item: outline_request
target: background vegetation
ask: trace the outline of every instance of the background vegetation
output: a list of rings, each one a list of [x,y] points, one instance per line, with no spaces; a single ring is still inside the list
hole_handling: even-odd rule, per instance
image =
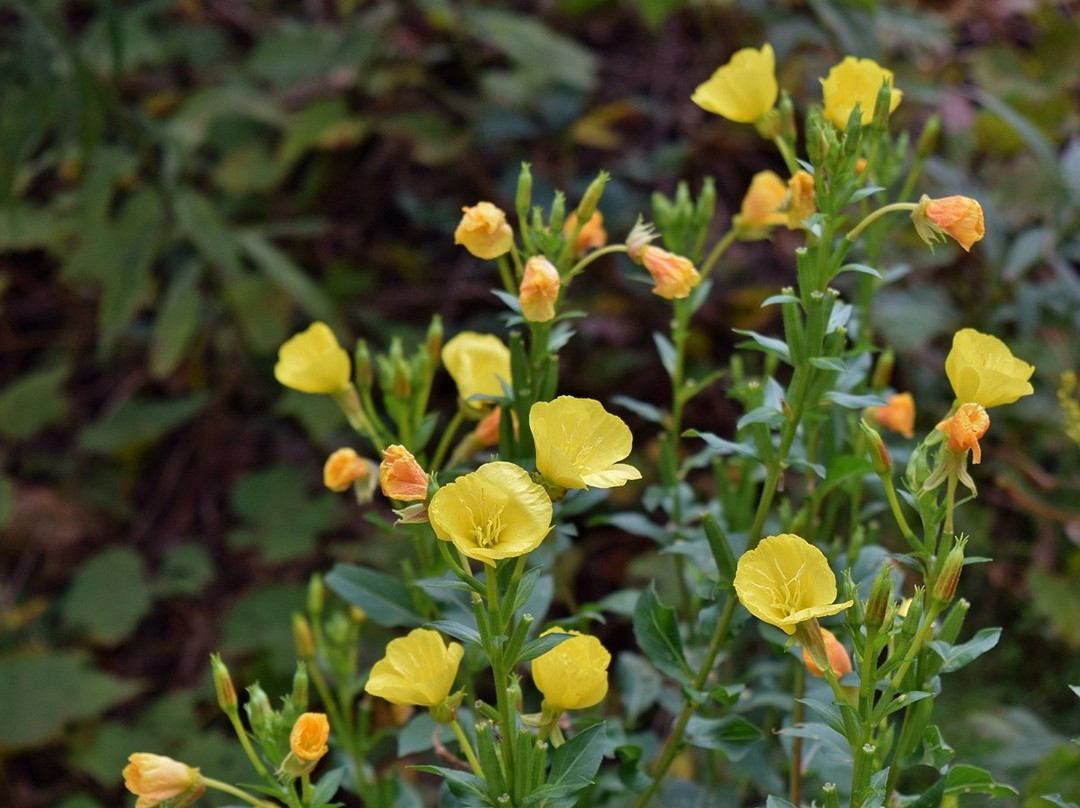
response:
[[[244,770],[214,704],[207,657],[218,648],[238,678],[284,693],[295,660],[287,615],[301,605],[306,577],[340,559],[377,563],[394,551],[366,539],[375,532],[354,506],[320,488],[321,460],[349,434],[332,403],[277,386],[271,371],[277,345],[313,318],[384,348],[391,332],[419,337],[433,312],[456,328],[496,328],[487,269],[451,243],[461,206],[486,198],[510,209],[520,160],[531,161],[539,199],[557,185],[578,194],[600,167],[614,174],[602,206],[610,233],[622,237],[653,191],[715,175],[725,225],[754,171],[779,165],[769,144],[690,105],[689,93],[738,47],[771,41],[797,108],[818,97],[817,77],[846,53],[868,56],[893,69],[905,96],[893,120],[913,133],[935,112],[943,124],[925,189],[976,196],[986,209],[987,237],[970,256],[944,249],[917,265],[890,265],[877,323],[897,352],[898,383],[927,403],[948,400],[940,366],[950,333],[967,325],[1007,337],[1015,354],[1036,363],[1036,396],[997,415],[979,481],[984,522],[970,550],[996,559],[964,574],[972,627],[1006,625],[1002,646],[969,669],[951,695],[964,756],[1019,787],[1026,806],[1050,791],[1080,801],[1080,750],[1064,741],[1080,732],[1080,706],[1061,682],[1080,683],[1080,422],[1073,389],[1056,394],[1080,353],[1080,23],[1073,2],[1015,2],[556,0],[541,3],[362,0],[18,0],[0,8],[0,625],[0,805],[87,808],[125,804],[118,773],[131,750],[157,751],[242,779]],[[573,287],[588,316],[562,367],[567,392],[606,398],[614,391],[646,400],[664,374],[650,344],[660,311],[614,260],[595,264]],[[782,232],[776,241],[737,245],[695,325],[691,359],[711,367],[727,362],[734,328],[775,329],[759,302],[792,274]],[[648,543],[608,528],[587,536],[566,560],[565,604],[596,600],[632,578]],[[686,423],[723,434],[734,420],[721,383],[694,400]],[[644,466],[656,450],[644,428],[636,444]],[[603,628],[614,651],[629,628],[616,623]],[[450,401],[453,386],[442,376],[436,394]]]

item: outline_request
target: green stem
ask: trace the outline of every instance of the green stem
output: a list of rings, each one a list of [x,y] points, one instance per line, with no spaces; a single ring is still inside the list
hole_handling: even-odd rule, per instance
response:
[[[226,712],[244,751],[258,774],[265,778],[269,776],[268,770],[252,746],[247,733],[239,717],[238,711],[236,709]]]
[[[801,759],[802,755],[802,737],[793,737],[792,742],[789,800],[793,806],[798,806],[800,802],[802,779]],[[806,670],[805,665],[799,660],[795,664],[795,678],[793,686],[793,699],[791,719],[793,727],[802,723],[804,715],[804,706],[801,701],[805,694],[805,680]]]
[[[869,214],[850,231],[845,238],[849,241],[854,241],[863,230],[875,221],[888,213],[900,211],[915,211],[918,207],[918,203],[902,202],[897,202],[886,205]]]
[[[435,470],[439,469],[455,435],[461,424],[464,419],[464,415],[462,411],[458,409],[447,426],[438,444],[429,468]]]
[[[350,755],[352,754],[352,736],[335,699],[318,665],[317,661],[313,659],[308,669],[311,680],[315,685],[328,715],[331,725],[338,729],[343,744]]]
[[[497,258],[498,272],[505,291],[509,294],[516,295],[518,291],[517,285],[514,281],[509,265],[504,255]]]
[[[949,534],[954,534],[954,520],[955,496],[958,478],[956,473],[950,473],[947,480],[946,497],[946,507],[944,531]]]
[[[591,263],[602,256],[615,253],[626,253],[627,249],[625,244],[620,243],[606,246],[589,253],[572,266],[563,279],[564,282],[567,282],[582,271]]]
[[[227,783],[208,777],[203,777],[202,780],[208,788],[214,789],[229,794],[242,800],[257,808],[276,808],[273,803],[267,802],[256,798],[244,791]]]
[[[903,535],[917,552],[925,553],[925,546],[912,530],[902,513],[891,474],[880,475],[892,513]]]
[[[480,778],[484,777],[481,766],[469,741],[457,719],[455,718],[451,720],[450,725],[459,743],[461,749],[475,775]]]
[[[707,277],[719,259],[734,242],[737,237],[737,230],[733,227],[716,244],[703,262],[699,270],[703,280]]]
[[[492,668],[497,706],[501,724],[500,743],[503,759],[504,778],[507,783],[512,783],[514,770],[513,739],[515,724],[513,706],[510,702],[508,673],[504,656],[505,641],[496,647],[491,642],[489,636],[484,638]],[[499,597],[495,566],[488,566],[485,570],[485,579],[487,587],[487,601],[489,616],[489,630],[508,636],[508,627],[500,620]],[[515,798],[521,795],[510,795]]]
[[[301,798],[302,804],[306,806],[310,805],[312,797],[312,787],[309,773],[304,773],[301,778]]]
[[[876,714],[884,711],[893,697],[899,689],[912,663],[917,656],[923,644],[933,628],[933,624],[941,610],[942,604],[936,601],[931,601],[931,605],[923,618],[923,622],[908,648],[902,661],[878,703],[878,708],[873,716],[871,723],[876,723],[884,716]]]
[[[794,175],[800,168],[794,155],[788,145],[780,135],[773,138],[773,142],[776,146],[781,155],[790,174]]]

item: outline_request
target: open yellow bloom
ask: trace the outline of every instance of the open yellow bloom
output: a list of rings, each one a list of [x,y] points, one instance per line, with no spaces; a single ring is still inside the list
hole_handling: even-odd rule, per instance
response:
[[[553,507],[545,488],[533,481],[524,469],[510,462],[494,461],[483,465],[475,471],[460,477],[437,491],[428,506],[428,517],[436,535],[441,540],[451,542],[466,556],[493,567],[497,560],[525,555],[538,547],[550,530]]]
[[[981,448],[978,441],[986,434],[990,425],[990,418],[984,407],[975,403],[964,403],[958,407],[955,413],[938,424],[935,428],[945,434],[949,450],[960,455],[971,449],[973,464],[981,463]]]
[[[911,393],[906,392],[892,395],[885,406],[872,407],[866,412],[867,417],[876,423],[900,434],[904,437],[910,439],[914,434],[915,412],[915,403]]]
[[[767,170],[755,174],[741,204],[740,213],[735,217],[734,224],[741,240],[753,240],[767,238],[771,227],[788,224],[788,214],[781,210],[788,200],[789,190],[788,185],[774,172]]]
[[[935,242],[944,241],[946,236],[952,237],[966,251],[970,251],[973,244],[984,237],[985,231],[983,212],[980,203],[974,199],[962,196],[953,196],[933,199],[924,194],[911,216],[918,235],[932,249]]]
[[[639,251],[640,259],[654,282],[653,293],[668,300],[685,298],[700,283],[701,275],[689,259],[652,245],[646,245]]]
[[[558,271],[548,259],[542,256],[533,256],[526,262],[518,296],[524,318],[531,322],[547,322],[555,317],[555,305],[559,296],[561,281]]]
[[[496,336],[474,332],[462,332],[447,342],[441,351],[442,362],[456,383],[459,397],[473,407],[480,408],[488,406],[490,402],[468,401],[473,396],[501,397],[505,395],[502,382],[509,386],[511,381],[510,352],[506,345]]]
[[[465,651],[459,643],[451,642],[447,646],[439,632],[430,629],[416,628],[404,637],[392,640],[387,646],[384,657],[374,664],[365,687],[365,692],[399,705],[412,705],[431,708],[443,705],[450,693]]]
[[[945,369],[957,401],[961,403],[974,402],[986,408],[1012,403],[1020,398],[1033,393],[1033,388],[1028,380],[1034,372],[1034,366],[1015,358],[1005,343],[995,337],[967,328],[959,331],[954,335],[952,347],[945,361]]]
[[[734,53],[728,63],[718,68],[708,80],[697,87],[691,98],[694,103],[708,111],[740,123],[753,123],[771,111],[778,97],[778,86],[775,76],[775,56],[772,46],[767,43],[760,49],[745,48]]]
[[[327,714],[308,712],[298,717],[290,733],[290,751],[298,759],[307,763],[313,763],[322,758],[328,751],[327,743],[330,729]]]
[[[135,808],[153,808],[168,799],[175,808],[182,808],[195,802],[206,789],[199,768],[194,768],[166,756],[147,753],[137,753],[129,756],[129,762],[122,772],[126,788],[138,797]]]
[[[532,677],[537,687],[543,695],[545,705],[552,713],[560,713],[567,710],[584,709],[599,703],[606,695],[608,688],[608,668],[612,657],[596,637],[584,635],[577,631],[567,631],[557,628],[546,630],[543,635],[554,633],[569,633],[573,636],[533,660],[531,666]]]
[[[884,82],[891,88],[890,113],[896,109],[902,97],[902,92],[893,88],[893,73],[870,59],[858,59],[849,55],[830,70],[826,78],[822,80],[825,118],[840,131],[845,130],[854,107],[859,104],[862,124],[867,125],[872,121],[877,97]]]
[[[561,396],[550,402],[537,402],[530,410],[530,427],[535,441],[537,469],[548,481],[565,488],[609,488],[622,486],[629,480],[640,479],[641,473],[631,465],[619,462],[628,456],[632,448],[632,434],[621,418],[606,411],[598,400]]]
[[[824,554],[816,547],[793,533],[764,537],[757,547],[744,553],[738,561],[734,585],[738,598],[752,615],[792,635],[799,624],[815,618],[836,614],[852,605],[852,601],[834,603],[837,593],[835,576]]]
[[[475,206],[463,208],[463,216],[455,232],[455,244],[461,244],[474,256],[484,259],[494,259],[508,252],[513,244],[513,232],[502,210],[490,202],[482,201]]]
[[[274,371],[275,378],[283,385],[303,392],[331,394],[339,392],[350,384],[350,362],[348,354],[341,347],[332,331],[325,323],[315,322],[306,330],[293,336],[280,347]]]

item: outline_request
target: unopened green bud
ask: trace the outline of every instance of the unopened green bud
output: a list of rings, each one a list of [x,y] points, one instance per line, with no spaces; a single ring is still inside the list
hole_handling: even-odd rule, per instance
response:
[[[942,604],[949,604],[954,597],[964,564],[964,547],[966,543],[966,538],[960,538],[945,558],[940,574],[935,582],[932,594],[934,600]]]
[[[717,195],[714,181],[712,177],[706,177],[703,181],[694,212],[695,223],[697,227],[703,229],[708,227],[714,217]]]
[[[916,156],[921,159],[927,158],[935,151],[940,133],[941,129],[941,116],[935,113],[928,118],[918,138],[916,146]]]
[[[221,659],[220,655],[215,653],[210,655],[214,685],[218,703],[220,707],[226,714],[231,716],[238,711],[238,701],[237,694],[228,669]]]
[[[335,612],[328,620],[326,626],[326,633],[329,640],[336,645],[343,645],[348,642],[351,625],[350,619],[343,612]]]
[[[519,218],[523,224],[526,216],[531,205],[532,193],[532,177],[529,163],[522,162],[518,180],[517,187],[515,207]]]
[[[797,138],[797,132],[793,101],[787,91],[782,91],[780,99],[778,109],[780,120],[780,135],[786,140],[793,143]]]
[[[565,194],[561,191],[556,191],[553,200],[550,211],[549,226],[552,233],[561,233],[565,217],[565,209],[566,205],[565,198]]]
[[[354,353],[354,359],[355,377],[357,385],[363,390],[370,389],[373,382],[373,371],[371,355],[369,349],[365,340],[361,339],[357,341]]]
[[[909,640],[914,637],[920,627],[923,611],[923,590],[920,588],[916,588],[915,593],[909,603],[907,612],[903,619],[901,626],[901,632],[902,636]]]
[[[823,164],[829,153],[829,140],[825,132],[826,123],[817,109],[811,111],[807,118],[806,125],[806,135],[805,140],[807,152],[812,164],[818,166]]]
[[[883,82],[876,96],[873,119],[873,125],[883,130],[887,129],[892,103],[893,93],[893,89],[887,82]]]
[[[576,210],[577,221],[583,225],[589,221],[595,212],[607,182],[611,176],[605,171],[600,171],[596,177],[587,188]]]
[[[942,621],[939,629],[936,633],[937,639],[948,644],[954,643],[958,637],[964,621],[971,605],[965,598],[961,598],[956,601]]]
[[[754,122],[755,129],[762,138],[768,140],[773,140],[780,136],[782,129],[782,121],[780,113],[775,108],[768,111]]]
[[[302,614],[294,613],[292,617],[292,625],[294,641],[298,656],[304,660],[309,660],[314,658],[316,651],[316,645],[314,637],[309,621]]]
[[[300,712],[306,711],[309,699],[309,680],[306,666],[303,662],[299,662],[293,680],[292,694],[291,695],[293,706]]]
[[[269,737],[274,733],[275,713],[271,706],[268,696],[257,682],[247,688],[248,698],[245,708],[254,735],[261,740]]]
[[[431,367],[436,367],[440,360],[444,337],[444,331],[441,317],[438,315],[434,315],[429,325],[426,337],[425,346],[425,350]]]
[[[318,619],[324,608],[326,597],[326,589],[322,576],[316,573],[310,577],[308,588],[307,606],[308,612],[314,619]]]
[[[399,356],[394,360],[391,383],[390,387],[391,395],[401,400],[406,400],[410,397],[412,389],[412,374],[409,364],[404,358]]]
[[[887,563],[882,566],[872,585],[866,605],[864,620],[868,633],[876,632],[884,625],[893,597],[893,590],[892,567]]]
[[[867,453],[875,471],[881,478],[892,474],[892,461],[891,456],[879,433],[867,424],[865,420],[860,419],[860,428],[867,439]]]
[[[890,382],[895,364],[895,353],[891,347],[883,351],[879,357],[874,369],[871,381],[872,388],[875,390],[880,390],[888,386]]]

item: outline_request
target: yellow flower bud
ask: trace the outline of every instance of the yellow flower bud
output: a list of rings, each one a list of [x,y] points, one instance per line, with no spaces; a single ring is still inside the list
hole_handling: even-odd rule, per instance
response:
[[[330,729],[327,715],[320,713],[309,713],[301,714],[294,724],[290,734],[290,749],[292,754],[305,763],[314,763],[323,757],[328,751],[327,743]]]
[[[464,214],[455,232],[455,244],[461,244],[473,255],[482,259],[494,259],[510,251],[513,241],[513,232],[502,210],[490,202],[482,201],[475,206],[462,208]]]
[[[323,475],[324,485],[332,491],[339,492],[345,491],[356,481],[366,479],[375,473],[374,463],[361,457],[352,448],[341,448],[332,453],[324,464]]]
[[[606,695],[608,688],[608,668],[612,657],[596,637],[584,635],[577,631],[566,631],[554,627],[543,634],[560,633],[573,635],[571,639],[565,640],[532,661],[531,670],[534,682],[544,697],[544,705],[552,713],[556,714],[569,710],[584,709],[598,704]]]
[[[525,470],[512,463],[498,461],[485,464],[473,472],[463,475],[437,491],[429,504],[428,517],[435,534],[440,540],[452,542],[458,550],[468,557],[493,567],[497,560],[525,555],[538,547],[550,530],[553,508],[550,498],[542,486],[534,482]]]
[[[206,789],[199,770],[168,757],[149,753],[137,753],[129,756],[129,762],[122,772],[126,788],[138,797],[135,808],[152,808],[167,800],[176,808],[191,805]]]
[[[350,385],[350,363],[348,354],[342,349],[332,331],[325,323],[316,322],[303,332],[293,336],[280,347],[274,371],[275,378],[283,385],[303,392],[331,394],[337,393]]]
[[[651,245],[647,245],[641,249],[641,260],[654,282],[653,293],[666,299],[681,299],[687,297],[692,289],[697,286],[701,279],[700,274],[689,259]]]
[[[814,177],[807,171],[800,169],[788,181],[787,227],[791,230],[803,228],[803,222],[816,212]]]
[[[847,650],[832,632],[823,628],[819,628],[831,669],[838,679],[845,675],[853,670],[851,659]],[[824,677],[824,671],[816,664],[808,650],[804,646],[802,656],[808,672],[819,679]]]
[[[609,488],[622,486],[629,480],[640,479],[641,475],[637,469],[620,461],[629,455],[632,448],[632,434],[621,418],[606,411],[598,400],[561,396],[550,402],[537,402],[530,410],[530,426],[535,442],[537,468],[545,479],[564,488]]]
[[[896,109],[902,97],[902,92],[893,88],[893,72],[883,68],[871,59],[859,59],[849,56],[830,69],[826,78],[822,80],[825,118],[841,131],[845,130],[854,107],[859,104],[862,125],[872,122],[877,96],[884,82],[892,89],[889,109],[890,113]]]
[[[573,251],[575,256],[579,256],[592,249],[596,249],[606,245],[608,235],[603,226],[603,214],[599,211],[595,211],[590,218],[581,228],[574,241]],[[568,238],[572,236],[577,225],[577,213],[571,213],[564,224],[563,233]]]
[[[980,203],[972,198],[961,196],[955,196],[933,199],[924,194],[911,216],[919,237],[932,249],[936,242],[945,240],[946,236],[952,237],[966,251],[970,251],[973,244],[983,238],[985,231],[983,213]]]
[[[718,68],[708,80],[697,87],[691,98],[694,103],[708,111],[740,123],[754,123],[772,110],[778,95],[778,86],[775,76],[775,56],[772,46],[767,43],[760,49],[745,48],[734,53],[728,63]]]
[[[462,332],[447,342],[442,351],[442,362],[455,382],[461,400],[478,409],[489,407],[491,402],[469,400],[474,396],[501,397],[505,396],[503,384],[511,384],[510,353],[506,345],[493,335],[470,332]]]
[[[789,190],[787,185],[778,175],[771,171],[761,171],[752,178],[749,189],[743,199],[739,213],[735,218],[734,224],[741,240],[754,240],[767,238],[772,227],[787,224],[788,220],[787,214],[781,211],[787,201]]]
[[[558,271],[550,261],[542,256],[532,256],[526,263],[520,287],[518,299],[525,319],[531,322],[547,322],[555,317],[555,305],[559,296],[561,281]]]
[[[1005,343],[994,337],[969,328],[958,331],[954,336],[952,346],[945,362],[945,369],[957,401],[961,403],[974,402],[986,408],[1012,403],[1022,397],[1033,393],[1033,388],[1028,380],[1034,372],[1034,366],[1015,358]]]
[[[834,603],[837,593],[835,577],[824,554],[816,547],[793,533],[764,537],[757,547],[744,553],[738,561],[734,585],[738,598],[752,615],[792,635],[799,624],[815,618],[836,614],[851,606],[853,601]]]
[[[984,407],[974,403],[965,403],[958,408],[955,413],[938,424],[935,428],[946,435],[948,449],[955,453],[962,454],[968,450],[972,450],[972,462],[978,465],[981,461],[981,448],[978,441],[987,433],[991,421]]]
[[[900,434],[905,438],[910,439],[914,436],[915,406],[914,400],[911,393],[906,392],[893,395],[888,399],[887,405],[869,408],[866,412],[867,419]]]
[[[384,657],[375,663],[365,686],[365,692],[398,705],[411,705],[431,708],[439,706],[446,702],[452,688],[464,650],[460,644],[452,642],[447,646],[438,631],[419,628],[411,631],[408,635],[392,640],[387,646]]]
[[[401,445],[391,445],[384,450],[384,456],[379,469],[379,479],[383,494],[391,499],[406,502],[427,500],[429,477],[410,452]]]

